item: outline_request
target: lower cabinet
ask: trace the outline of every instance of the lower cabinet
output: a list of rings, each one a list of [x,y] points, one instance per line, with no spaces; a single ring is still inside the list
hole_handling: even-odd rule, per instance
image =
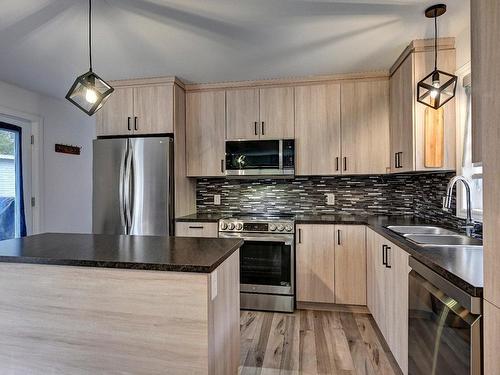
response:
[[[214,222],[176,222],[175,229],[175,235],[178,237],[209,237],[218,238],[218,223]]]
[[[366,259],[365,226],[359,225],[302,224],[297,224],[296,229],[296,261],[297,301],[301,302],[362,305],[366,305]]]
[[[408,275],[410,271],[409,262],[409,254],[370,229],[367,229],[366,237],[367,249],[367,305],[397,362],[404,374],[408,374]]]

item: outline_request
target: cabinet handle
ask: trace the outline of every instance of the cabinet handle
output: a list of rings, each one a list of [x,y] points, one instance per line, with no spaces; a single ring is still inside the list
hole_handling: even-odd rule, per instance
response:
[[[265,135],[265,124],[263,120],[261,126],[262,127],[261,130],[262,135]]]
[[[339,157],[336,157],[336,171],[339,171]]]
[[[258,122],[254,122],[254,133],[257,137],[258,133],[258,131],[257,126],[258,128]]]
[[[403,168],[402,161],[401,163],[403,152],[399,152],[398,155],[398,168]]]
[[[344,163],[343,170],[346,171],[347,171],[347,157],[344,157],[343,160],[343,165]]]
[[[387,245],[382,245],[382,264],[384,265],[388,264],[386,262],[386,251]]]
[[[298,232],[298,243],[301,244],[302,242],[302,231],[299,227]]]
[[[341,230],[337,230],[337,244],[340,245],[341,245]]]
[[[224,173],[224,159],[221,159],[221,165],[220,163],[221,169],[221,173]]]
[[[398,165],[398,157],[399,153],[396,152],[394,155],[394,166],[395,168],[399,168]]]
[[[134,118],[134,130],[137,131],[138,129],[138,118],[136,115]]]
[[[128,131],[131,131],[131,117],[128,117],[127,120],[127,125]]]
[[[392,247],[386,246],[386,268],[391,268],[392,262],[391,258],[392,252],[390,251]]]
[[[205,227],[203,226],[189,226],[189,229],[202,229]]]

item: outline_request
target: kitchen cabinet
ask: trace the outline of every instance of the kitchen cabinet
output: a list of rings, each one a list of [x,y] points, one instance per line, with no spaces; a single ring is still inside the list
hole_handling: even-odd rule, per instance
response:
[[[342,163],[342,174],[385,174],[390,167],[389,107],[389,80],[379,80],[377,81],[366,81],[342,83],[341,92]]]
[[[403,373],[407,375],[408,369],[408,278],[410,270],[408,253],[387,240],[370,229],[367,229],[367,299],[368,307]]]
[[[366,240],[365,235],[366,227],[362,225],[335,225],[334,227],[336,236],[335,247],[335,304],[366,305]]]
[[[333,225],[310,225],[296,225],[296,263],[297,301],[304,302],[335,303],[335,234]]]
[[[175,227],[175,235],[178,237],[205,237],[218,238],[218,223],[206,222],[176,222]]]
[[[294,114],[293,110],[294,102],[294,91],[293,87],[280,87],[276,88],[261,88],[226,90],[226,114],[227,118],[226,129],[226,136],[227,140],[250,139],[282,139],[294,137]]]
[[[433,43],[426,40],[416,40],[411,43],[391,69],[390,86],[390,130],[391,152],[391,172],[425,171],[440,170],[456,170],[456,125],[455,100],[451,100],[437,112],[417,102],[416,84],[434,69],[434,56]],[[439,69],[452,73],[456,71],[456,56],[453,38],[441,38],[439,42],[438,64]],[[443,130],[432,132],[432,128],[439,125],[435,123],[429,125],[426,135],[425,117],[429,118],[441,116],[441,111],[443,118]]]
[[[119,83],[115,90],[102,108],[96,115],[96,130],[97,136],[134,135],[174,133],[173,114],[173,92],[174,88],[173,84],[144,86],[127,85],[123,87],[119,85],[127,83]]]
[[[297,301],[302,302],[359,305],[366,305],[366,259],[365,226],[347,225],[313,224],[301,224],[296,226],[296,237]]]
[[[215,177],[224,175],[225,167],[224,163],[225,157],[225,143],[224,139],[226,118],[225,115],[225,93],[222,89],[217,91],[191,92],[186,93],[186,143],[187,175],[193,177]]]
[[[295,171],[296,175],[340,175],[341,141],[341,84],[323,84],[319,85],[300,86],[295,88],[295,132],[296,162]]]

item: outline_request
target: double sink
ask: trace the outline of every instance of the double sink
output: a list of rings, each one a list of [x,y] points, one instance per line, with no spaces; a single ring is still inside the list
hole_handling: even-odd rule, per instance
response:
[[[478,239],[472,238],[447,229],[435,226],[402,226],[392,225],[387,227],[390,230],[421,246],[460,247],[482,247],[482,241]]]

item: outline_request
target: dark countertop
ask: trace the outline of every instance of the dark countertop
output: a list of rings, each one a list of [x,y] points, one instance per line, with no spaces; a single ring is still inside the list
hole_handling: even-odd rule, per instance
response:
[[[193,214],[181,217],[175,219],[177,223],[178,222],[218,222],[219,220],[220,219],[229,216],[226,214],[205,214],[199,213],[201,214],[194,213],[196,214]]]
[[[396,216],[359,216],[341,215],[307,216],[296,216],[296,224],[328,224],[365,225],[403,249],[416,259],[457,286],[473,296],[483,296],[483,248],[445,247],[423,247],[413,243],[402,236],[386,228],[389,225],[416,225],[429,224],[429,222],[416,219],[412,217]],[[439,224],[431,224],[439,226]]]
[[[189,238],[158,236],[136,236],[47,233],[22,238],[0,241],[0,262],[96,267],[164,271],[208,273],[213,271],[242,245],[243,241],[239,239]]]

